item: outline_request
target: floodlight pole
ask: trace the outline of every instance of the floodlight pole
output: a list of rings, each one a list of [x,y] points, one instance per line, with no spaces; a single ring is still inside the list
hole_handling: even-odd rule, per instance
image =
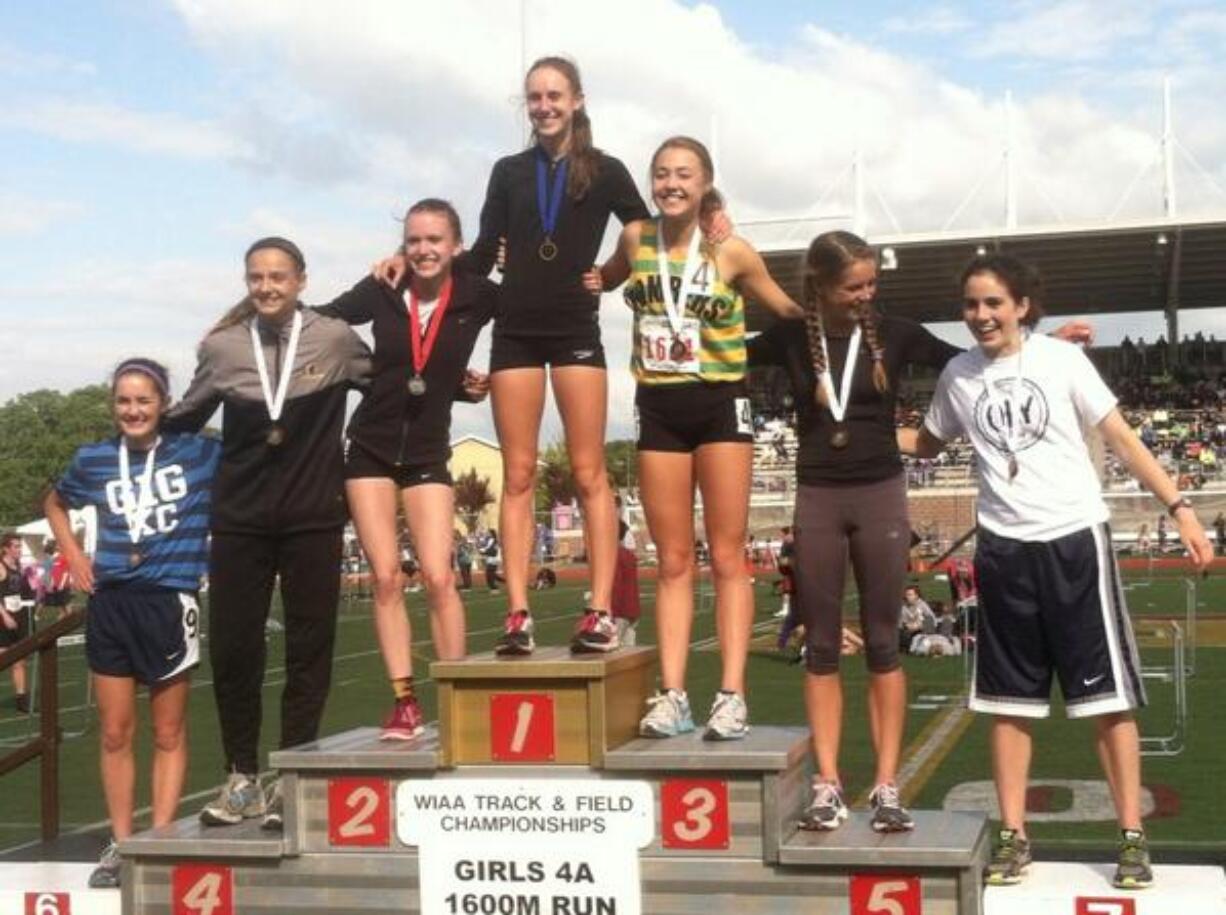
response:
[[[1163,164],[1163,188],[1164,214],[1167,219],[1174,219],[1177,215],[1176,191],[1174,173],[1176,150],[1176,142],[1172,126],[1171,81],[1170,77],[1165,77],[1163,83],[1163,134],[1161,143]]]
[[[1168,235],[1166,275],[1166,296],[1164,308],[1166,323],[1168,354],[1167,364],[1173,368],[1180,363],[1179,330],[1178,314],[1182,247],[1182,232],[1178,227],[1174,227]],[[1162,139],[1164,216],[1169,221],[1175,221],[1177,214],[1174,163],[1176,152],[1176,140],[1174,135],[1171,96],[1171,78],[1165,77],[1163,83],[1163,132]]]
[[[1005,224],[1007,229],[1017,229],[1017,204],[1016,169],[1014,150],[1015,145],[1012,95],[1011,91],[1006,91],[1005,98],[1005,144],[1004,155],[1005,177]]]
[[[862,238],[866,236],[866,227],[867,223],[864,199],[864,186],[865,182],[861,148],[857,146],[853,154],[852,172],[853,190],[853,232]]]

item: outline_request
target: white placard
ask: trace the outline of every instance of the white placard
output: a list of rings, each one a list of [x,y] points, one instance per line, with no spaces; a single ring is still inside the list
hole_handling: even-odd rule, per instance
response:
[[[402,843],[419,846],[420,899],[422,915],[641,915],[638,850],[654,839],[654,805],[650,784],[640,781],[520,779],[415,779],[399,783],[396,793],[396,829]]]

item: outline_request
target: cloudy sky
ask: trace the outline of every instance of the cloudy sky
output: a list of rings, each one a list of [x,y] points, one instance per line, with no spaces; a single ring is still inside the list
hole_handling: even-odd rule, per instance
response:
[[[868,234],[966,228],[1000,225],[1004,192],[1000,171],[1006,90],[1013,91],[1022,223],[1032,225],[1159,217],[1162,187],[1157,162],[1163,76],[1174,80],[1180,211],[1187,215],[1226,214],[1225,7],[1205,0],[1044,0],[935,4],[769,0],[688,4],[671,0],[456,0],[431,4],[401,0],[63,0],[54,4],[0,4],[0,312],[8,341],[0,361],[0,400],[41,386],[65,389],[101,379],[119,358],[138,351],[170,362],[180,390],[190,375],[194,345],[209,322],[241,294],[241,251],[259,234],[285,233],[303,245],[310,265],[309,301],[322,301],[347,287],[397,241],[396,215],[422,195],[449,197],[472,227],[494,159],[521,147],[526,133],[518,93],[525,61],[546,53],[566,52],[581,64],[597,141],[643,177],[651,149],[665,134],[691,133],[710,142],[734,218],[760,243],[785,230],[807,239],[814,226],[847,221],[851,194],[844,172],[858,147],[871,180]],[[628,428],[627,316],[612,297],[604,304],[614,392],[613,433]],[[455,430],[488,432],[486,408],[464,407]],[[1226,319],[1211,313],[1186,323],[1226,332]],[[754,223],[784,218],[801,220],[784,230]]]

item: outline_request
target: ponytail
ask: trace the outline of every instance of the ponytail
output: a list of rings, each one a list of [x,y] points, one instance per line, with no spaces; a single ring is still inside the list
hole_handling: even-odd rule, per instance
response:
[[[567,156],[568,165],[567,194],[572,200],[581,200],[588,194],[599,170],[599,151],[594,147],[591,121],[585,107],[580,107],[572,114],[571,141]],[[527,72],[528,77],[538,69],[547,68],[555,70],[567,80],[573,93],[578,96],[583,96],[582,83],[577,65],[569,59],[559,56],[545,56],[534,61]],[[533,143],[537,141],[536,133],[534,128]]]

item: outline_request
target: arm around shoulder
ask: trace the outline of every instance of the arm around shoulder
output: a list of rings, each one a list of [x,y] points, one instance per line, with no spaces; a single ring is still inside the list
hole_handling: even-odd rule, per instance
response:
[[[804,318],[804,310],[790,298],[771,276],[761,255],[747,242],[738,236],[733,236],[719,246],[719,255],[728,266],[728,278],[742,293],[759,302],[780,316],[786,318]]]

